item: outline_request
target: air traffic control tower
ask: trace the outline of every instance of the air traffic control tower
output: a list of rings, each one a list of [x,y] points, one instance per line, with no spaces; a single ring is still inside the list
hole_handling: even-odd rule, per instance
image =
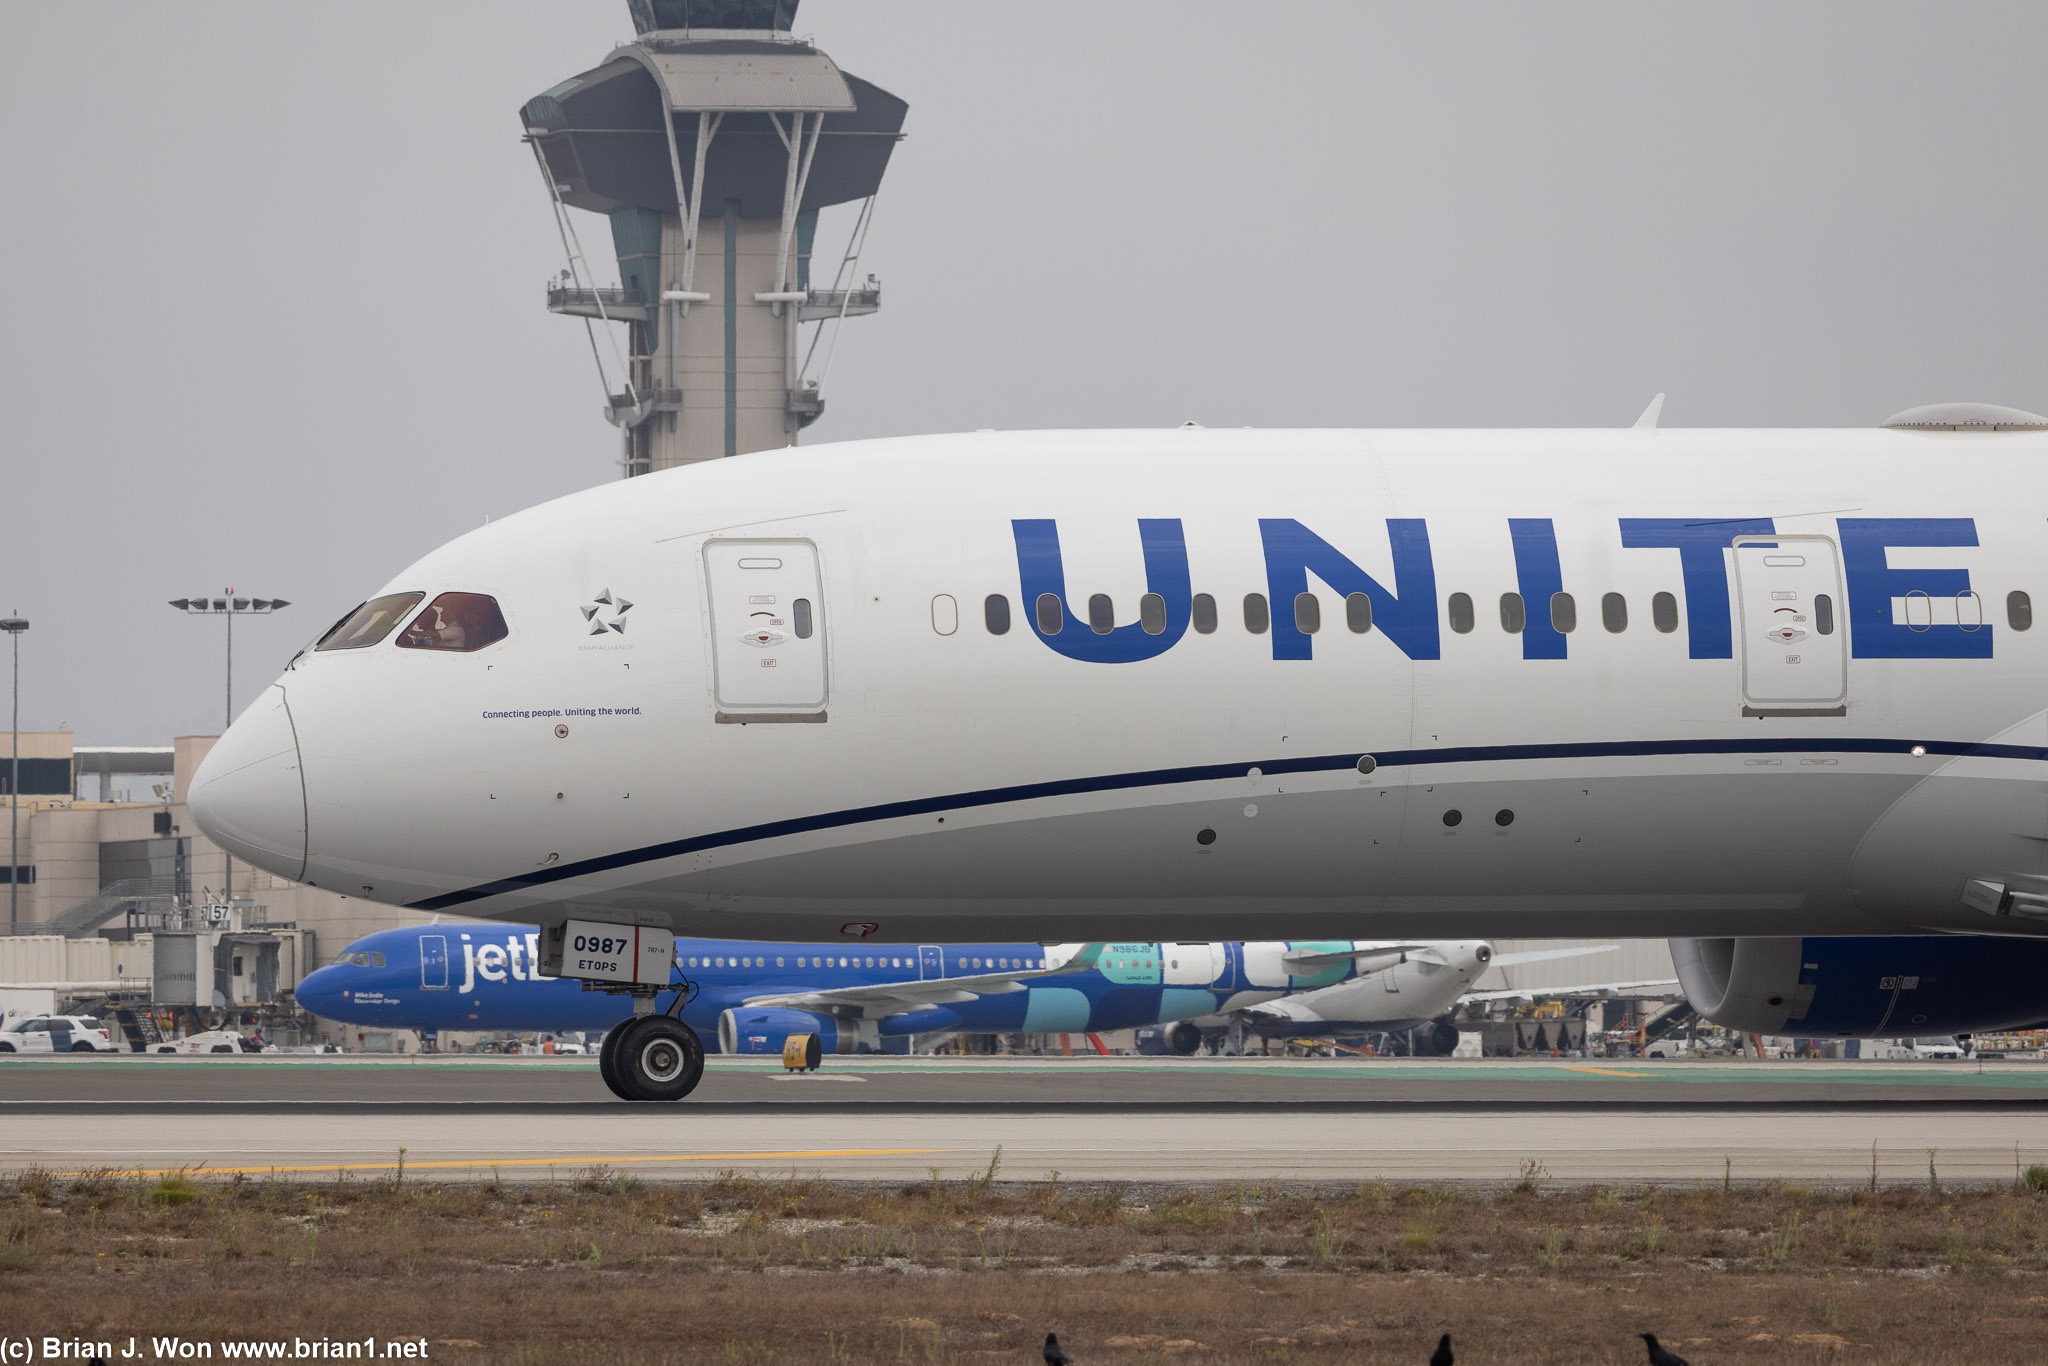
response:
[[[876,194],[908,109],[904,101],[839,69],[827,55],[790,32],[799,0],[628,0],[638,38],[526,103],[520,111],[555,211],[569,267],[547,293],[550,310],[586,319],[606,396],[605,416],[622,430],[622,469],[629,476],[720,456],[791,445],[823,409],[822,386],[841,322],[879,308],[874,277],[854,278]],[[813,287],[812,252],[820,208],[855,202],[862,204],[830,288]],[[572,208],[608,216],[621,282],[601,289],[585,260]]]

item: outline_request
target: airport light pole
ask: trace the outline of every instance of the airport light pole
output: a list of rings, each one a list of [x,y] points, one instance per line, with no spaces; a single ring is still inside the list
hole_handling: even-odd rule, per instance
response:
[[[19,873],[18,844],[19,764],[19,637],[31,624],[23,617],[0,618],[0,630],[9,633],[13,644],[11,742],[9,787],[10,819],[9,904],[9,935],[18,933],[18,877]]]
[[[290,606],[287,600],[236,597],[234,588],[227,588],[225,597],[212,598],[204,597],[182,598],[168,601],[173,608],[190,615],[219,615],[225,619],[226,635],[226,664],[223,735],[233,721],[232,700],[232,623],[236,616],[245,614],[264,615]],[[224,887],[224,901],[232,904],[232,856],[223,850],[225,862]]]

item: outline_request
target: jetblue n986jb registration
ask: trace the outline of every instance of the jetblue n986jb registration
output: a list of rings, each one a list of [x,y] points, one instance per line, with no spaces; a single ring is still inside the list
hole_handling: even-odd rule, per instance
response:
[[[423,557],[301,655],[231,728],[198,774],[190,804],[209,835],[256,865],[356,897],[549,926],[571,918],[727,938],[919,940],[1668,934],[1758,936],[2040,932],[2048,905],[2048,634],[2032,630],[2032,595],[2048,589],[2047,434],[2033,431],[1181,431],[916,437],[750,455],[607,485],[486,525]]]

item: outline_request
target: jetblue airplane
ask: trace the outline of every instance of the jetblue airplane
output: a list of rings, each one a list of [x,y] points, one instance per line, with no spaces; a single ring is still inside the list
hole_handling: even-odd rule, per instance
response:
[[[1433,944],[1342,942],[1111,943],[1096,945],[1003,944],[896,946],[867,944],[854,954],[843,945],[679,940],[673,974],[686,993],[679,1018],[695,1030],[715,1036],[722,1052],[779,1054],[791,1034],[815,1034],[824,1053],[877,1049],[884,1038],[965,1032],[1075,1033],[1133,1028],[1238,1010],[1347,982],[1393,984],[1374,988],[1398,1001],[1411,963],[1468,982],[1488,967],[1596,951],[1579,949],[1498,955],[1484,942]],[[323,1018],[370,1027],[430,1030],[609,1030],[623,1019],[618,1002],[571,979],[537,975],[540,927],[437,923],[367,935],[300,982],[297,1004]],[[1408,996],[1437,1014],[1438,993]]]
[[[2048,936],[2048,633],[2035,633],[2032,594],[2048,588],[2048,418],[1954,403],[1912,410],[1869,430],[1090,431],[929,436],[759,452],[586,490],[470,531],[409,566],[307,647],[219,740],[187,794],[199,825],[229,851],[281,876],[396,905],[541,926],[540,972],[606,983],[646,1012],[679,935],[856,944],[1201,936],[1673,936],[1687,993],[1708,1017],[1756,1032],[1833,1032],[1815,990],[1865,969],[1828,938],[1975,935],[1934,974],[1900,952],[1878,978],[1917,1034],[1988,998],[2016,1022],[2048,1015]],[[625,1071],[648,1099],[685,1093],[701,1068],[694,1033],[668,1014],[638,1017]]]

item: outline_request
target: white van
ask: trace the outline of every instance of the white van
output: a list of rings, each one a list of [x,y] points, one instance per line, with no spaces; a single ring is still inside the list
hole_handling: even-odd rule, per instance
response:
[[[1875,1056],[1889,1060],[1961,1060],[1969,1056],[1967,1051],[1954,1036],[1933,1036],[1925,1038],[1901,1039],[1878,1044]]]

